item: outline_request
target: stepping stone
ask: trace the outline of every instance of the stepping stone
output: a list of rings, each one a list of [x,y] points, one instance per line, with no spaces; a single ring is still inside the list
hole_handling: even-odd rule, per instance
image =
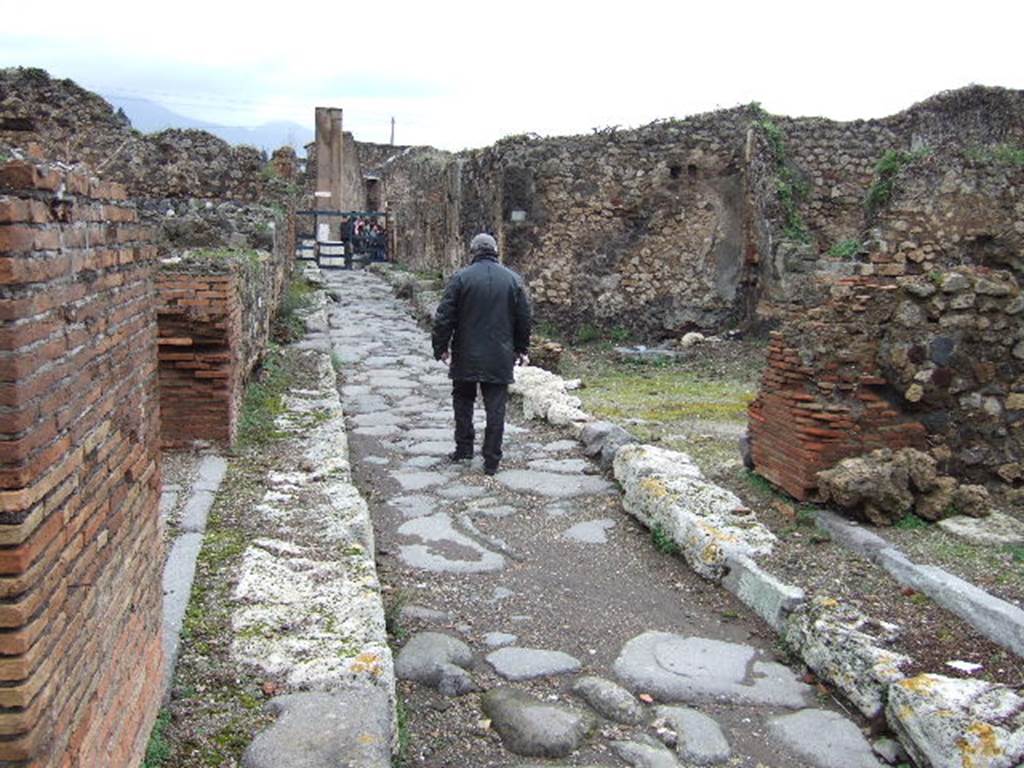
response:
[[[430,686],[449,696],[462,695],[478,688],[464,668],[472,664],[472,651],[464,642],[443,633],[431,632],[422,632],[413,636],[400,651],[395,661],[395,674],[398,679],[411,680]]]
[[[875,756],[871,746],[858,727],[838,713],[820,709],[806,709],[799,712],[770,719],[768,723],[769,734],[772,739],[820,768],[882,768]]]
[[[390,474],[402,487],[405,491],[416,490],[420,490],[443,483],[446,479],[445,475],[437,472],[413,471],[397,471]]]
[[[484,645],[494,648],[498,648],[513,644],[518,640],[518,636],[513,634],[498,632],[489,632],[483,636]]]
[[[490,718],[506,749],[520,756],[557,758],[567,756],[579,748],[594,725],[593,720],[585,714],[576,712],[564,706],[543,702],[527,694],[505,686],[501,686],[490,690],[481,698],[481,705],[484,713]]]
[[[541,446],[543,451],[550,452],[560,452],[578,448],[578,442],[571,440],[557,440]]]
[[[633,695],[612,681],[593,676],[587,676],[576,679],[571,690],[605,718],[623,724],[638,724],[644,719],[644,709]]]
[[[434,513],[436,500],[429,496],[423,495],[413,494],[409,495],[396,496],[390,500],[390,504],[398,508],[406,518],[420,517]]]
[[[245,751],[242,758],[242,768],[279,768],[284,765],[299,768],[335,768],[346,765],[357,765],[363,768],[391,768],[390,742],[392,706],[383,688],[362,687],[333,693],[299,693],[276,697],[269,702],[268,709],[279,718],[267,729],[259,733]]]
[[[386,457],[374,456],[365,456],[363,459],[364,462],[375,465],[386,465],[390,463],[390,459]]]
[[[433,441],[421,442],[408,445],[403,449],[406,453],[413,454],[422,454],[442,457],[446,456],[454,449],[451,440],[446,441]]]
[[[380,437],[389,436],[397,434],[401,431],[398,426],[390,425],[357,427],[353,431],[354,434],[371,437]]]
[[[939,521],[938,526],[944,530],[971,543],[989,546],[1012,546],[1024,543],[1024,522],[1000,512],[994,512],[986,518],[975,518],[962,515],[953,516]]]
[[[445,440],[452,441],[454,433],[453,429],[449,428],[431,428],[421,427],[408,430],[407,434],[409,438],[421,441],[441,441]]]
[[[541,677],[578,672],[581,665],[577,659],[563,652],[528,648],[502,648],[487,655],[486,660],[495,670],[499,676],[511,681],[520,681]]]
[[[396,530],[400,535],[420,538],[425,543],[400,546],[399,556],[408,566],[432,572],[473,573],[502,570],[505,564],[504,556],[487,549],[474,540],[454,529],[451,517],[443,512],[433,515],[415,518],[405,523]]]
[[[612,751],[621,759],[634,768],[680,768],[680,764],[671,750],[652,739],[648,741],[615,741],[610,744]]]
[[[591,494],[610,493],[614,488],[613,484],[603,478],[587,475],[569,475],[533,470],[511,469],[500,472],[495,478],[512,490],[554,498],[565,498]]]
[[[352,397],[370,394],[371,388],[367,385],[361,385],[349,384],[341,387],[341,392],[344,397]]]
[[[446,612],[428,608],[420,605],[411,604],[402,607],[399,613],[400,620],[405,621],[413,620],[420,621],[424,623],[445,624],[451,622],[451,615]]]
[[[414,468],[429,468],[439,463],[441,459],[435,456],[416,456],[403,462],[403,467]]]
[[[388,404],[384,398],[376,395],[363,395],[351,399],[347,406],[346,410],[356,414],[368,414],[383,411],[388,411]]]
[[[463,484],[453,484],[445,487],[437,491],[438,495],[450,499],[464,499],[477,497],[485,494],[486,490],[479,486],[471,486]]]
[[[362,427],[385,426],[393,426],[401,424],[405,422],[404,418],[385,411],[380,412],[367,413],[354,416],[352,420],[355,424]]]
[[[613,665],[617,677],[631,689],[644,691],[664,701],[695,703],[709,701],[720,701],[736,704],[769,705],[796,709],[806,706],[811,699],[812,689],[800,681],[791,669],[775,662],[758,660],[759,652],[751,646],[710,639],[651,631],[643,634],[627,642]]]
[[[683,707],[660,706],[655,709],[656,717],[666,723],[676,734],[676,752],[685,761],[702,766],[710,766],[725,763],[731,758],[731,748],[718,723],[712,718],[696,710]]]
[[[565,531],[560,535],[564,538],[581,543],[598,544],[607,544],[607,536],[606,532],[615,526],[615,521],[605,518],[578,523]]]
[[[538,459],[528,462],[529,469],[551,472],[570,474],[578,474],[592,468],[593,464],[584,459]]]

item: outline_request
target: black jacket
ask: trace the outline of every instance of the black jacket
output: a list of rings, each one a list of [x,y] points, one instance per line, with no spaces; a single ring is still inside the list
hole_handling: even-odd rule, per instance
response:
[[[472,264],[455,273],[446,288],[434,318],[432,340],[435,359],[440,359],[451,343],[450,378],[458,380],[511,384],[516,356],[527,352],[530,338],[530,308],[527,293],[519,275],[499,264],[495,256],[485,254],[475,258]]]

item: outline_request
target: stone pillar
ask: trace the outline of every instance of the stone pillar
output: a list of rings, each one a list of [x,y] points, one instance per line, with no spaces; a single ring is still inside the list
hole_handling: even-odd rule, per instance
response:
[[[342,204],[343,144],[342,116],[344,112],[339,108],[317,107],[315,111],[315,138],[317,167],[315,193],[315,210],[341,210]],[[322,225],[328,225],[329,239],[339,239],[340,220],[336,217],[317,217],[317,238],[321,239]]]

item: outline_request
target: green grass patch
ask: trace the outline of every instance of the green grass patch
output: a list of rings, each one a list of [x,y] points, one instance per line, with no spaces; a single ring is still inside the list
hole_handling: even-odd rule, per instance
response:
[[[894,527],[903,530],[919,530],[929,528],[929,523],[923,519],[913,514],[909,513],[894,523]]]
[[[743,383],[708,379],[676,368],[629,365],[586,378],[587,386],[579,392],[586,409],[596,415],[615,420],[633,418],[659,422],[667,422],[693,418],[738,421],[745,421],[747,408],[756,395],[754,387]]]
[[[246,389],[240,414],[237,442],[239,448],[265,445],[281,437],[283,433],[275,425],[276,418],[284,412],[283,396],[293,384],[294,376],[289,369],[285,356],[279,348],[271,345],[260,368],[253,377]]]
[[[1010,555],[1012,560],[1016,563],[1024,563],[1024,545],[1009,545],[1005,547],[1005,551]]]
[[[162,768],[171,755],[171,748],[166,736],[166,731],[170,722],[171,716],[169,711],[162,708],[157,717],[150,735],[143,761],[142,768]]]

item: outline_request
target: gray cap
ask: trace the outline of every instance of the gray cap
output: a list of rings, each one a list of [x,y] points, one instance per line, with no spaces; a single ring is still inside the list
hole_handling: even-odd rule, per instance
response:
[[[470,244],[470,254],[474,256],[483,253],[488,253],[497,254],[497,244],[494,238],[490,235],[485,233],[475,235]]]

